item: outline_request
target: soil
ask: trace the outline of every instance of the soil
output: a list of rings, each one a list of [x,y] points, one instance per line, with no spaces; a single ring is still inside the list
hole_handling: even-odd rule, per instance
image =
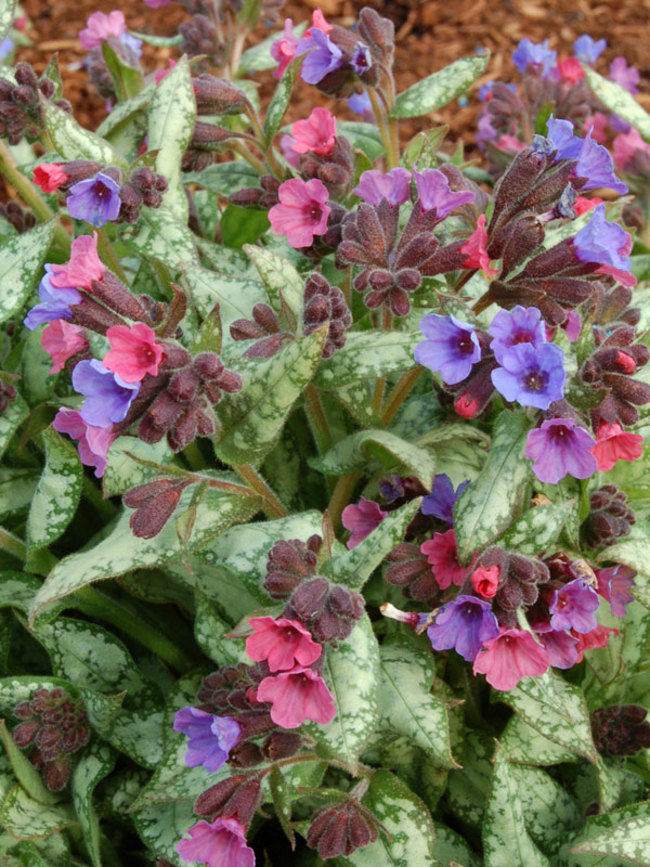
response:
[[[601,71],[616,55],[622,55],[642,73],[640,102],[650,110],[650,54],[647,49],[650,32],[650,0],[507,0],[498,4],[490,0],[455,0],[448,2],[405,0],[376,0],[371,5],[395,23],[397,38],[395,74],[399,91],[457,59],[487,48],[492,54],[486,79],[511,79],[515,73],[510,54],[524,36],[538,43],[549,37],[550,44],[562,57],[571,53],[574,40],[584,32],[596,39],[605,37],[609,45],[598,66]],[[23,0],[23,7],[31,23],[28,33],[33,45],[19,49],[18,59],[30,61],[40,73],[54,52],[58,52],[64,83],[64,95],[71,101],[77,120],[88,128],[95,129],[105,115],[104,104],[91,85],[81,64],[84,54],[76,36],[91,12],[122,8],[130,30],[159,35],[172,35],[188,13],[177,2],[158,10],[149,9],[141,0],[79,0],[73,3]],[[445,123],[450,127],[448,142],[451,147],[458,138],[471,143],[480,101],[473,94],[463,107],[457,101],[426,118],[405,122],[404,135]],[[313,8],[321,8],[330,21],[350,27],[363,4],[347,0],[295,0],[284,5],[280,17],[292,17],[295,24],[309,18]],[[315,104],[313,88],[301,83],[288,120],[307,116]],[[145,67],[150,70],[165,66],[168,57],[178,55],[178,49],[145,47]],[[274,83],[269,72],[258,74],[262,99],[270,97]],[[264,38],[267,34],[260,26],[252,41]],[[330,105],[320,94],[317,104]]]

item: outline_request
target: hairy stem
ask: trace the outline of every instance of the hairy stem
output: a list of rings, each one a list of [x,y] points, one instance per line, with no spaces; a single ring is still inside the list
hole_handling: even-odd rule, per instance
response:
[[[288,517],[288,511],[284,505],[255,468],[249,464],[232,467],[236,473],[245,481],[249,488],[259,495],[262,499],[262,508],[269,518],[274,519]]]
[[[399,409],[402,405],[405,399],[412,390],[424,369],[421,365],[402,375],[388,396],[381,417],[382,424],[387,427],[393,419]]]
[[[336,485],[328,507],[328,511],[332,524],[336,530],[340,529],[342,512],[345,506],[349,504],[350,498],[361,476],[361,472],[354,472],[340,477]]]

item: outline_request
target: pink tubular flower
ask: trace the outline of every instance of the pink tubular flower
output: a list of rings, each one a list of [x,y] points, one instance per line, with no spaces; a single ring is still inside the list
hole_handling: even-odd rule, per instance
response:
[[[580,216],[588,211],[594,209],[598,204],[602,204],[604,200],[597,197],[589,198],[578,196],[574,204],[574,209],[576,213],[576,216]]]
[[[612,634],[619,635],[620,631],[614,628],[598,625],[595,629],[590,632],[585,634],[573,633],[577,641],[576,647],[578,655],[575,663],[580,663],[583,659],[585,650],[599,648],[603,648],[607,646],[609,639]]]
[[[123,12],[117,10],[113,10],[107,15],[102,12],[94,12],[87,18],[86,27],[79,32],[79,39],[84,50],[88,51],[99,46],[111,36],[120,37],[126,32],[126,24]]]
[[[291,671],[282,673],[273,677],[263,678],[257,690],[256,699],[261,702],[270,702],[272,705],[270,713],[272,721],[277,725],[287,729],[297,728],[308,719],[319,724],[328,724],[336,715],[336,708],[333,697],[322,677],[310,668],[299,667]]]
[[[250,618],[249,622],[255,633],[246,639],[246,652],[251,659],[256,662],[266,661],[271,672],[292,670],[296,665],[308,667],[321,656],[322,646],[313,640],[309,631],[298,621],[282,618],[275,619],[269,616]]]
[[[53,192],[61,186],[68,178],[67,174],[63,171],[63,164],[57,163],[41,163],[34,168],[33,173],[34,182],[43,192],[48,193]]]
[[[120,325],[110,327],[106,333],[111,348],[103,360],[103,366],[117,375],[126,383],[133,383],[142,381],[146,374],[156,376],[164,354],[162,347],[156,343],[156,336],[154,331],[144,323],[136,323],[131,327]]]
[[[341,520],[344,528],[352,533],[347,543],[348,549],[352,549],[367,537],[383,520],[387,515],[376,502],[361,497],[358,504],[352,504],[344,508],[341,516]]]
[[[498,269],[492,269],[490,263],[490,259],[486,249],[488,237],[485,227],[486,221],[486,214],[481,214],[478,219],[477,228],[461,247],[460,252],[465,254],[466,258],[463,263],[463,268],[482,269],[488,279],[490,279],[498,273]]]
[[[611,424],[601,423],[596,434],[596,443],[590,453],[596,458],[598,471],[605,472],[611,470],[619,460],[632,462],[643,456],[643,436],[624,431],[619,423]]]
[[[50,354],[53,363],[49,373],[56,374],[62,370],[67,360],[75,355],[89,345],[83,334],[83,329],[62,319],[50,321],[41,335],[41,344],[44,350]]]
[[[487,641],[475,660],[473,668],[474,674],[485,674],[488,682],[497,690],[508,691],[514,688],[524,676],[538,676],[544,674],[549,666],[549,659],[546,650],[534,640],[532,634],[524,630],[514,628],[504,630],[496,637]]]
[[[253,849],[246,845],[245,828],[236,819],[228,817],[219,817],[210,824],[203,819],[189,829],[190,839],[184,838],[177,844],[177,852],[183,860],[189,863],[199,863],[212,867],[255,867],[255,855]]]
[[[309,247],[313,242],[314,235],[323,235],[327,230],[327,221],[332,209],[326,204],[329,197],[328,190],[320,180],[314,178],[306,182],[298,178],[293,178],[280,185],[278,192],[280,203],[271,208],[268,215],[273,231],[281,235],[286,235],[288,243],[294,248]]]
[[[498,565],[494,565],[489,567],[479,567],[472,573],[471,580],[474,589],[476,593],[485,598],[491,598],[495,596],[498,588],[500,570]]]
[[[284,31],[283,35],[274,41],[271,46],[271,56],[277,61],[278,66],[273,73],[274,78],[281,78],[288,66],[296,55],[296,51],[299,39],[293,32],[293,23],[291,18],[286,18],[284,24]]]
[[[99,427],[88,425],[82,418],[78,411],[65,408],[60,408],[53,422],[53,428],[61,433],[66,433],[74,439],[78,440],[79,457],[83,465],[95,467],[95,476],[100,479],[105,471],[107,454],[110,446],[116,436],[113,432],[113,426]]]
[[[52,275],[50,282],[56,288],[78,288],[90,291],[93,281],[101,279],[106,270],[97,253],[97,234],[95,231],[92,237],[87,235],[80,236],[72,242],[70,259],[68,263],[61,265],[51,264]]]
[[[297,153],[302,154],[312,152],[320,156],[324,156],[332,152],[336,135],[336,117],[326,109],[321,106],[313,109],[308,119],[296,121],[293,125],[291,130],[294,141],[291,148]]]
[[[443,533],[434,533],[433,538],[424,542],[420,547],[420,552],[426,556],[432,568],[432,572],[436,581],[441,589],[447,589],[450,585],[461,586],[472,568],[471,564],[466,567],[461,566],[458,561],[456,537],[453,528]]]
[[[650,145],[643,139],[638,131],[634,128],[630,128],[628,132],[618,134],[614,139],[612,145],[612,152],[615,164],[619,171],[625,170],[628,162],[632,159],[637,151],[641,151],[647,155],[650,154]]]

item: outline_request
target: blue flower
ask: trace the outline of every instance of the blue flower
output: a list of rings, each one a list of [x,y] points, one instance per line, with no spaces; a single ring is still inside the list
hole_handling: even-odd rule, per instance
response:
[[[94,178],[89,178],[78,182],[71,187],[66,202],[66,206],[71,217],[84,220],[97,228],[103,226],[108,222],[117,219],[120,211],[121,203],[119,192],[120,188],[116,181],[111,177],[99,171]]]
[[[546,77],[555,64],[557,56],[557,52],[548,48],[548,38],[541,44],[535,44],[528,39],[524,39],[519,42],[517,49],[513,52],[512,57],[514,63],[520,73],[525,73],[528,65],[539,66],[542,68],[542,77]]]
[[[545,410],[555,401],[563,398],[566,375],[563,362],[564,353],[560,347],[549,343],[538,346],[534,346],[529,343],[522,343],[511,347],[503,354],[500,367],[491,372],[491,376],[494,387],[509,401],[516,402],[523,406],[530,406]]]
[[[212,773],[218,770],[226,763],[230,751],[238,742],[241,732],[241,726],[231,717],[219,717],[193,707],[184,707],[175,714],[173,729],[183,733],[189,740],[185,762],[188,767],[202,766]]]
[[[544,323],[541,318],[541,312],[535,307],[526,308],[517,305],[511,311],[501,310],[495,315],[488,329],[489,333],[495,338],[490,345],[498,363],[501,364],[504,355],[509,348],[515,345],[527,343],[537,347],[547,342]]]
[[[341,67],[343,53],[322,30],[314,27],[309,30],[310,37],[301,37],[296,50],[296,55],[299,56],[308,52],[302,66],[301,76],[304,81],[311,84],[318,84],[327,74]]]
[[[496,637],[499,633],[498,622],[490,607],[489,603],[477,597],[459,594],[456,599],[442,607],[436,616],[435,622],[426,630],[434,650],[444,650],[454,648],[466,661],[473,661],[486,641]]]
[[[30,331],[42,324],[60,319],[72,319],[71,305],[79,304],[82,300],[81,294],[73,287],[56,288],[51,285],[50,278],[52,266],[49,264],[45,264],[46,273],[41,280],[39,286],[39,297],[41,302],[33,307],[28,313],[24,320],[24,324]]]
[[[575,249],[576,256],[580,261],[608,265],[620,270],[630,270],[630,261],[628,257],[621,254],[621,250],[626,248],[628,237],[627,233],[618,225],[605,220],[605,204],[599,204],[593,210],[591,220],[574,237],[572,242]]]
[[[584,139],[574,135],[573,130],[573,125],[569,120],[557,119],[552,114],[547,121],[547,128],[548,138],[553,145],[553,149],[557,151],[556,160],[567,159],[578,159],[582,150]]]
[[[574,41],[574,52],[577,59],[583,63],[592,64],[597,60],[600,55],[605,49],[607,45],[606,39],[602,38],[596,42],[588,34],[584,34]]]
[[[126,416],[131,404],[140,390],[140,383],[126,383],[119,376],[104,368],[100,360],[82,360],[76,365],[72,374],[72,385],[77,392],[86,396],[81,412],[81,417],[87,424],[99,427],[108,427],[114,422],[122,421]]]
[[[368,93],[365,89],[363,92],[353,94],[347,101],[348,107],[355,113],[361,115],[372,113],[372,104]]]
[[[586,179],[583,190],[597,189],[603,187],[611,189],[622,194],[628,191],[627,186],[615,176],[612,157],[607,149],[593,140],[590,132],[584,139],[573,134],[573,124],[569,121],[555,118],[551,115],[547,123],[548,138],[557,152],[555,161],[565,159],[578,160],[572,176]],[[539,153],[539,144],[535,148]]]
[[[422,499],[421,510],[424,515],[436,517],[453,526],[453,507],[456,501],[468,485],[469,481],[462,482],[455,492],[451,479],[444,473],[435,475],[433,482],[432,493]]]
[[[452,191],[450,187],[448,178],[441,171],[434,169],[425,169],[420,173],[414,167],[413,174],[421,208],[425,213],[435,208],[437,219],[442,220],[457,208],[474,201],[474,193],[468,190]]]
[[[372,59],[370,49],[362,42],[358,42],[355,47],[350,58],[350,64],[354,71],[360,76],[369,70],[372,65]]]
[[[481,350],[474,326],[457,319],[453,316],[444,316],[437,314],[424,315],[419,328],[427,339],[417,345],[414,353],[416,361],[431,370],[439,372],[444,383],[452,385],[460,382],[468,376],[474,364],[481,359]]]

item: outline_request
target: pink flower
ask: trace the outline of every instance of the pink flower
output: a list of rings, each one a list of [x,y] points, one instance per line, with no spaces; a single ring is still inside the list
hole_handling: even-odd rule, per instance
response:
[[[580,336],[582,325],[580,314],[574,311],[567,311],[566,319],[563,325],[567,338],[571,342],[575,342]]]
[[[171,0],[144,0],[145,3],[149,8],[156,9],[163,7],[170,4]]]
[[[496,147],[501,150],[520,151],[527,147],[526,143],[521,141],[514,136],[507,134],[501,135],[496,143]]]
[[[603,422],[599,427],[596,436],[596,443],[590,453],[596,458],[598,470],[604,472],[611,470],[619,459],[632,462],[643,456],[643,436],[624,431],[619,423],[609,424]]]
[[[328,724],[336,715],[336,708],[333,697],[322,677],[310,668],[300,668],[262,679],[256,693],[256,700],[262,702],[270,702],[272,706],[270,713],[272,721],[277,725],[288,729],[297,728],[308,719],[319,724]]]
[[[210,824],[203,819],[189,829],[190,839],[184,838],[177,844],[177,852],[184,861],[191,863],[197,862],[212,867],[255,867],[255,855],[253,849],[246,845],[245,828],[235,818],[225,817],[216,819]]]
[[[327,230],[327,221],[332,209],[326,204],[329,197],[328,190],[320,180],[312,179],[306,182],[298,178],[293,178],[280,185],[278,192],[280,203],[271,208],[268,215],[274,232],[287,236],[288,243],[294,248],[309,247],[313,242],[314,235],[323,235]]]
[[[466,258],[462,264],[463,268],[482,269],[488,279],[490,279],[498,273],[498,269],[492,269],[490,265],[490,258],[486,250],[488,237],[485,227],[486,222],[486,218],[485,214],[481,214],[478,219],[477,228],[461,247],[460,252],[465,254]]]
[[[472,564],[466,567],[461,566],[458,561],[457,546],[454,530],[451,529],[443,533],[435,533],[432,539],[426,541],[420,546],[420,550],[427,558],[429,563],[432,567],[432,572],[436,581],[441,589],[447,589],[450,585],[461,586],[472,568]]]
[[[607,128],[609,121],[608,117],[601,112],[595,112],[594,114],[586,118],[583,124],[582,129],[585,135],[591,132],[591,136],[597,143],[605,145],[608,139]]]
[[[312,639],[310,632],[298,621],[282,618],[275,619],[269,616],[250,618],[249,622],[256,633],[246,639],[246,652],[251,659],[256,662],[266,661],[271,672],[281,671],[293,669],[295,665],[308,667],[321,656],[322,646]]]
[[[604,200],[597,197],[589,198],[578,196],[574,204],[574,209],[576,213],[576,216],[580,216],[590,210],[594,208],[599,204],[602,204]]]
[[[629,132],[618,134],[614,139],[612,145],[612,149],[615,165],[619,171],[623,170],[627,167],[627,163],[632,160],[637,151],[641,151],[647,155],[650,154],[650,144],[644,141],[639,132],[634,128],[630,128]]]
[[[73,241],[71,247],[71,254],[69,262],[64,265],[51,264],[52,275],[50,282],[56,288],[78,288],[90,291],[93,281],[101,279],[106,268],[98,257],[97,248],[97,235],[95,231],[92,237],[87,235],[80,236]]]
[[[297,143],[291,135],[285,134],[280,137],[279,144],[284,158],[292,167],[297,168],[299,167],[300,159],[300,153],[293,146]]]
[[[347,543],[348,549],[352,549],[367,537],[383,520],[387,515],[376,502],[361,497],[359,503],[346,506],[342,513],[341,520],[344,528],[352,533]]]
[[[320,156],[325,156],[331,152],[335,142],[336,132],[336,117],[326,109],[321,106],[313,109],[308,119],[296,121],[292,127],[292,134],[295,140],[292,146],[293,150],[300,154],[312,152]]]
[[[574,57],[570,57],[557,63],[557,69],[561,77],[561,79],[571,85],[574,85],[584,78],[584,72],[578,60]]]
[[[62,370],[67,360],[75,355],[89,345],[83,334],[83,329],[62,319],[50,321],[41,335],[41,344],[44,350],[50,354],[53,363],[49,373],[56,374]]]
[[[274,41],[271,46],[271,56],[277,61],[278,66],[273,73],[274,78],[281,78],[288,66],[296,55],[296,51],[299,39],[293,32],[293,24],[291,18],[286,18],[284,24],[284,31],[283,35]]]
[[[572,633],[577,640],[576,648],[578,655],[575,663],[580,663],[583,658],[585,650],[597,648],[602,648],[607,646],[611,634],[620,635],[620,630],[600,625],[593,630],[586,634]]]
[[[68,178],[67,174],[62,169],[63,164],[57,163],[41,163],[34,168],[33,175],[35,184],[45,193],[51,193],[60,187]]]
[[[532,634],[524,630],[515,628],[504,630],[496,637],[487,641],[475,660],[473,667],[474,674],[485,674],[488,682],[497,690],[508,691],[514,688],[524,676],[536,676],[544,674],[549,666],[549,659],[546,650],[534,640]]]
[[[326,34],[330,32],[333,28],[326,20],[321,9],[315,9],[312,13],[312,27],[319,29]]]
[[[117,10],[113,10],[107,15],[102,12],[94,12],[87,18],[86,27],[79,32],[79,39],[84,50],[88,51],[99,46],[111,36],[120,37],[126,32],[126,24],[123,12]]]
[[[471,580],[473,586],[476,593],[485,598],[491,598],[495,596],[498,588],[500,570],[498,565],[494,565],[489,567],[479,567],[472,573]]]
[[[157,87],[166,76],[176,65],[176,61],[169,57],[168,62],[168,67],[159,69],[155,73],[154,79]],[[164,4],[170,0],[165,0],[159,5],[166,5]]]
[[[126,383],[133,383],[142,381],[146,374],[157,375],[159,367],[164,355],[163,347],[156,343],[156,336],[154,331],[144,323],[136,323],[131,327],[120,325],[110,327],[106,333],[111,348],[103,360],[103,366],[117,375]]]
[[[86,424],[78,411],[65,408],[60,408],[53,422],[53,428],[59,432],[67,434],[78,441],[79,456],[83,465],[95,467],[95,475],[98,479],[103,476],[106,466],[106,459],[109,448],[116,436],[113,432],[113,425],[105,427],[98,427]]]

